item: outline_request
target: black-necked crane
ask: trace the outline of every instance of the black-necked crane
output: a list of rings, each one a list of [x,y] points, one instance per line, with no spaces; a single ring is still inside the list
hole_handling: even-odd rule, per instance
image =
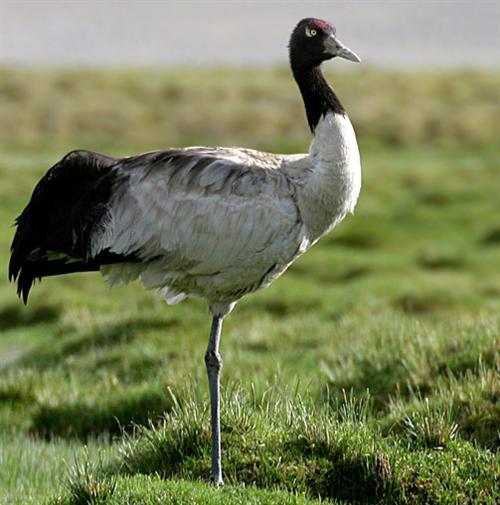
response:
[[[338,40],[334,26],[319,19],[307,18],[300,21],[292,32],[289,47],[291,69],[302,95],[312,138],[309,153],[293,155],[272,154],[243,148],[193,147],[155,151],[119,159],[88,151],[72,151],[52,167],[36,186],[30,201],[17,220],[17,228],[11,249],[9,279],[18,281],[17,291],[26,303],[34,280],[49,276],[87,271],[100,271],[110,284],[140,279],[146,289],[156,289],[168,303],[177,303],[187,296],[197,296],[206,299],[213,319],[205,359],[208,375],[211,405],[212,451],[211,483],[222,484],[220,429],[220,371],[222,367],[219,346],[223,319],[243,296],[267,286],[278,277],[303,253],[354,209],[361,187],[360,158],[354,130],[343,106],[324,78],[320,68],[322,62],[338,56],[359,63],[359,57]]]

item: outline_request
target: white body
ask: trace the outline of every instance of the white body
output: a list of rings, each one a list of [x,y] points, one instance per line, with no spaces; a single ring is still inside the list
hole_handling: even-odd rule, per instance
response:
[[[329,113],[318,122],[308,155],[278,155],[238,148],[187,148],[182,151],[191,157],[181,166],[174,160],[154,169],[134,162],[133,158],[116,168],[129,178],[126,183],[119,185],[111,203],[109,219],[104,230],[92,244],[94,254],[108,248],[114,253],[139,255],[144,262],[117,264],[100,267],[110,285],[139,278],[147,289],[160,289],[168,303],[176,303],[188,295],[201,296],[207,300],[213,313],[226,314],[242,296],[267,285],[283,273],[292,262],[354,209],[360,191],[361,175],[359,152],[353,128],[346,115]],[[207,156],[216,158],[210,163],[196,164]]]

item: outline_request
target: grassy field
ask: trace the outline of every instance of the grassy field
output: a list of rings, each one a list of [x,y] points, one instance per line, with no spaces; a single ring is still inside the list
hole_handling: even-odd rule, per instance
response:
[[[298,95],[286,70],[60,71],[1,69],[0,78],[0,503],[61,505],[130,504],[497,503],[500,499],[500,394],[499,390],[500,308],[499,75],[468,72],[440,73],[403,73],[368,70],[331,77],[358,131],[364,169],[362,194],[356,212],[304,256],[270,288],[243,300],[226,320],[221,349],[224,361],[222,421],[225,488],[219,491],[204,484],[210,461],[209,411],[204,359],[210,320],[204,303],[193,299],[171,308],[136,284],[108,289],[97,273],[48,280],[36,285],[27,308],[16,300],[14,287],[6,282],[13,219],[25,205],[36,180],[67,151],[78,146],[121,155],[175,145],[204,144],[240,145],[285,152],[307,151],[309,136]]]

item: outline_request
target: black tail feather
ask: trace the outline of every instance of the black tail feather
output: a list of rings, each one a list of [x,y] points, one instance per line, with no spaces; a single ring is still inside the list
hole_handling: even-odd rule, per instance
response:
[[[99,270],[100,265],[123,262],[134,262],[138,259],[132,255],[124,256],[102,250],[97,256],[91,254],[92,239],[99,233],[106,218],[109,202],[117,177],[114,167],[119,160],[103,155],[87,151],[73,151],[52,167],[36,186],[30,201],[16,221],[16,231],[11,248],[11,256],[9,264],[9,281],[18,281],[17,292],[26,304],[34,280],[49,276],[78,272]],[[51,259],[52,253],[57,253],[57,259]]]
[[[11,277],[12,282],[17,279],[17,294],[23,301],[26,305],[30,290],[36,279],[40,280],[45,277],[63,275],[73,273],[99,271],[102,265],[113,264],[127,262],[137,262],[138,258],[132,255],[124,256],[105,251],[101,253],[89,261],[71,261],[67,259],[47,260],[28,260],[24,261],[19,271],[15,276]]]
[[[26,305],[27,303],[29,292],[36,279],[40,280],[44,277],[80,272],[94,271],[98,271],[101,265],[96,262],[87,263],[82,261],[68,262],[62,260],[43,261],[45,260],[35,261],[29,261],[24,262],[17,278],[17,293]]]

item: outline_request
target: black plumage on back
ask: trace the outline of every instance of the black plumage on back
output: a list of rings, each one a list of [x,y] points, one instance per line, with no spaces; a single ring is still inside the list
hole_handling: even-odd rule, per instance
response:
[[[35,279],[47,276],[74,272],[98,270],[102,264],[134,260],[105,251],[92,258],[90,248],[93,234],[97,233],[105,220],[113,188],[117,179],[116,172],[112,169],[118,160],[108,156],[88,151],[72,151],[48,171],[35,188],[30,201],[16,221],[17,228],[11,248],[11,256],[9,266],[9,279],[18,281],[17,291],[26,304],[29,291]],[[58,253],[61,257],[54,259],[47,253]]]

